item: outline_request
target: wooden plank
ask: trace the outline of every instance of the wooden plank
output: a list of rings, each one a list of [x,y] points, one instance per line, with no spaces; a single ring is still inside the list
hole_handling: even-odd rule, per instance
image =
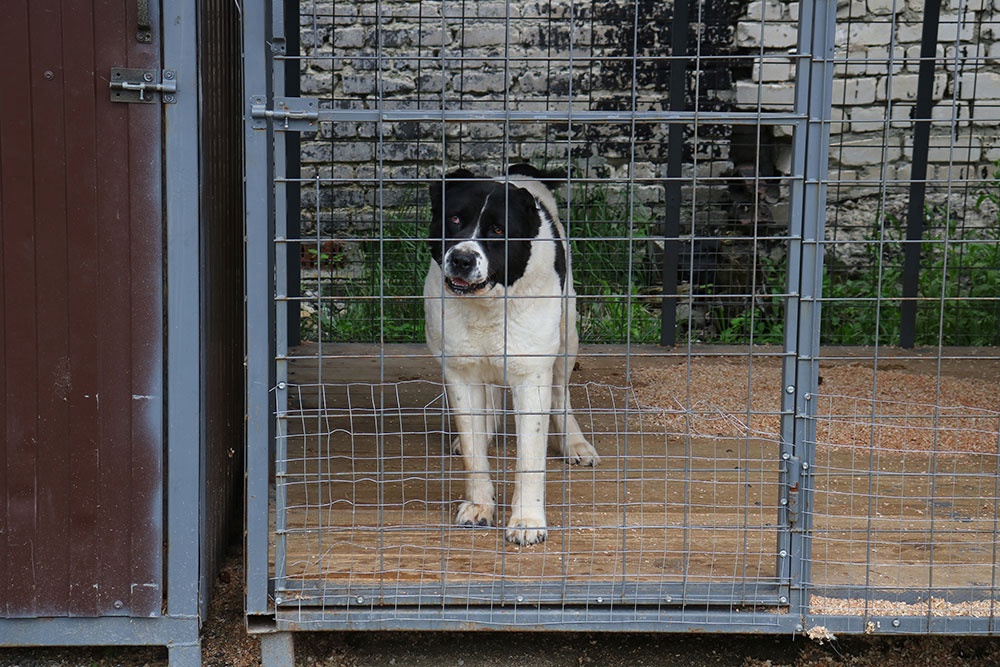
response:
[[[23,74],[31,71],[27,2],[0,2],[0,37],[4,44],[4,66],[0,68],[0,85],[4,91],[0,98],[0,184],[0,233],[2,237],[2,270],[4,352],[0,357],[3,367],[4,459],[1,463],[5,471],[3,493],[6,510],[3,514],[4,528],[0,537],[3,553],[0,557],[0,601],[6,617],[31,616],[36,610],[36,596],[32,577],[32,544],[35,538],[36,459],[38,396],[35,302],[34,176],[30,167],[33,153],[31,116],[24,111],[30,108],[31,92],[29,79]]]
[[[128,186],[128,208],[129,244],[123,247],[125,267],[129,274],[128,351],[123,357],[130,369],[127,395],[130,427],[128,455],[122,457],[122,474],[130,476],[129,511],[129,570],[126,574],[130,587],[125,599],[131,615],[148,616],[161,614],[163,557],[162,487],[163,481],[163,311],[163,216],[161,123],[162,105],[127,104],[128,120],[125,130],[128,150],[127,170],[118,187]],[[137,25],[137,3],[126,3],[124,16],[126,61],[129,67],[160,70],[160,39],[157,12],[151,12],[152,38],[150,43],[137,42],[132,34],[133,26]]]
[[[2,228],[0,273],[2,348],[0,359],[2,450],[0,481],[6,510],[0,535],[0,594],[4,616],[158,614],[161,606],[161,480],[162,286],[159,108],[150,104],[132,118],[126,105],[111,105],[106,84],[111,67],[129,65],[130,50],[141,50],[132,63],[157,68],[158,45],[129,46],[135,39],[126,15],[129,3],[82,3],[45,0],[5,3],[0,8],[0,33],[8,48],[0,79],[0,180]],[[153,396],[147,405],[135,396]]]
[[[38,613],[49,614],[65,609],[69,585],[68,559],[69,509],[70,466],[68,401],[73,385],[73,366],[68,347],[69,330],[67,288],[70,281],[65,182],[73,176],[66,171],[63,50],[60,0],[30,2],[28,30],[31,45],[32,123],[35,241],[36,259],[37,375],[39,383],[38,410],[36,525],[32,570]]]
[[[66,135],[66,171],[74,177],[66,179],[68,244],[72,251],[67,257],[73,275],[67,286],[67,310],[70,323],[69,351],[73,364],[73,387],[69,395],[70,525],[68,550],[69,584],[67,612],[75,616],[96,616],[98,612],[101,550],[98,522],[101,492],[98,483],[100,468],[99,452],[101,380],[99,351],[101,324],[99,317],[101,263],[97,214],[98,193],[96,169],[97,96],[103,91],[96,85],[94,33],[90,30],[73,30],[73,39],[64,40],[64,91],[63,112],[67,118],[73,118],[73,131]],[[93,22],[93,7],[85,4],[65,1],[62,12],[65,26],[85,26]]]

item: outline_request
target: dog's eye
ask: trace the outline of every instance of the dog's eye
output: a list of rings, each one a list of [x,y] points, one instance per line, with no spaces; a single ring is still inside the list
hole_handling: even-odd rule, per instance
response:
[[[496,236],[502,236],[504,233],[504,229],[499,225],[493,225],[489,230],[491,235]]]
[[[449,218],[449,222],[453,225],[459,225],[461,221],[459,217],[457,216],[452,216]]]

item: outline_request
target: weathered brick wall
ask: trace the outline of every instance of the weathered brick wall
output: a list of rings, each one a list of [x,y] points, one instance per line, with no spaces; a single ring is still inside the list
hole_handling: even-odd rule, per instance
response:
[[[573,111],[660,110],[666,108],[669,44],[673,4],[648,0],[574,4],[566,0],[538,1],[410,2],[387,0],[380,5],[319,0],[302,4],[302,94],[319,97],[324,105],[346,109],[374,109],[378,99],[383,110],[461,110]],[[318,135],[303,137],[303,175],[330,181],[303,194],[306,211],[336,227],[364,220],[363,210],[377,206],[375,188],[364,185],[379,175],[401,187],[382,191],[381,205],[400,204],[412,196],[400,183],[433,177],[461,165],[492,176],[505,164],[521,160],[554,167],[572,167],[574,176],[617,184],[631,183],[638,204],[662,202],[667,153],[667,125],[648,122],[569,123],[562,119],[554,122],[384,122],[379,133],[376,123],[349,121],[322,125]],[[732,108],[734,85],[731,63],[723,58],[734,53],[732,31],[746,0],[708,0],[708,12],[691,30],[690,43],[709,59],[688,73],[688,105],[721,112]],[[685,146],[687,174],[716,178],[710,189],[726,191],[723,173],[732,166],[729,147],[731,127],[701,125],[695,142],[691,129]]]
[[[843,215],[843,203],[859,211],[857,223],[874,221],[877,206],[895,213],[905,210],[913,153],[913,115],[916,101],[924,0],[847,0],[839,4],[831,133],[830,188],[831,216]],[[991,177],[1000,154],[1000,3],[995,0],[944,0],[938,29],[928,172],[928,202],[943,202],[950,196],[964,197],[969,182]],[[787,108],[791,101],[795,39],[794,23],[798,18],[798,3],[775,0],[756,0],[749,4],[737,23],[735,35],[737,49],[756,50],[766,57],[762,66],[755,66],[749,79],[736,81],[736,108],[754,109],[759,102],[762,109]],[[778,167],[787,173],[789,156],[784,148]],[[960,215],[978,216],[973,207],[958,205]]]
[[[302,92],[338,108],[393,110],[439,109],[536,111],[662,109],[666,107],[669,45],[673,3],[623,0],[595,3],[527,0],[464,2],[349,2],[314,0],[302,4]],[[334,227],[366,223],[376,208],[410,202],[413,190],[405,185],[461,165],[494,175],[503,163],[521,160],[573,168],[575,176],[631,184],[639,204],[662,203],[667,153],[667,125],[660,123],[473,122],[445,124],[435,121],[384,123],[344,122],[323,125],[317,137],[303,137],[304,177],[321,176],[323,185],[304,189],[306,214]],[[856,224],[871,224],[881,197],[892,206],[903,206],[912,155],[912,112],[915,99],[923,4],[921,0],[847,0],[840,5],[833,101],[830,196],[839,220],[857,210]],[[938,38],[938,56],[948,63],[935,74],[934,111],[929,177],[936,184],[983,178],[1000,157],[1000,28],[997,24],[1000,0],[946,0]],[[688,107],[706,111],[746,110],[791,111],[798,3],[778,0],[709,0],[692,18],[690,45],[702,58],[687,72]],[[727,179],[744,162],[762,176],[778,178],[790,170],[790,134],[787,127],[742,134],[731,126],[703,124],[686,132],[685,175],[698,186],[685,191],[707,207],[730,212],[735,204]],[[787,186],[769,195],[778,222]],[[933,186],[928,198],[948,197],[948,188]],[[380,176],[399,187],[377,189],[375,183]]]

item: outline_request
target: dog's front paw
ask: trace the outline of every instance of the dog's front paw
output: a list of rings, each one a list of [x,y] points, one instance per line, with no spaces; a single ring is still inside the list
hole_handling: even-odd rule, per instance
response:
[[[596,466],[600,463],[600,458],[595,448],[583,438],[575,441],[567,441],[564,446],[563,451],[563,455],[571,465],[592,466]]]
[[[456,518],[456,524],[464,526],[476,526],[487,527],[493,525],[494,506],[491,504],[476,504],[468,501],[464,501],[460,503]]]
[[[519,516],[515,515],[511,517],[506,530],[506,539],[515,544],[526,546],[543,542],[547,536],[546,523],[544,517]]]

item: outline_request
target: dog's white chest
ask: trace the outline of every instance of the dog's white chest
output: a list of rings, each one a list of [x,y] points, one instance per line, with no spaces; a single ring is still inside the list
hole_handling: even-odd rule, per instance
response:
[[[518,298],[498,287],[494,295],[470,297],[442,293],[441,270],[432,261],[424,291],[427,341],[432,354],[444,356],[446,366],[453,369],[463,368],[483,376],[483,380],[503,384],[503,374],[526,364],[534,364],[546,357],[551,364],[551,356],[559,351],[563,299],[559,296]]]

